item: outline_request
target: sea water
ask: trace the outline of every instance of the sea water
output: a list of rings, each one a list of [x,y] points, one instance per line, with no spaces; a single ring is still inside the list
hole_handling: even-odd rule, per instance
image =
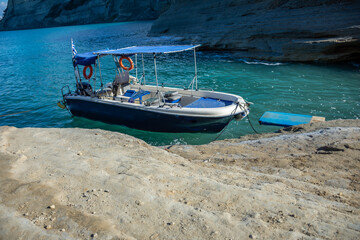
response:
[[[162,133],[143,131],[115,125],[111,125],[78,117],[71,117],[67,111],[59,108],[56,103],[62,99],[60,88],[67,85],[75,89],[74,71],[71,58],[71,38],[73,39],[78,52],[86,52],[103,49],[140,45],[179,44],[178,39],[163,37],[147,37],[152,22],[130,22],[126,23],[100,24],[17,31],[0,32],[0,116],[0,124],[18,127],[63,128],[96,128],[125,133],[144,140],[152,145],[183,144],[203,144],[214,140],[219,134],[193,133]],[[220,52],[197,52],[198,81],[200,88],[208,89],[240,95],[248,101],[254,103],[251,107],[250,120],[256,130],[261,133],[276,131],[279,127],[258,125],[258,120],[265,111],[274,111],[322,116],[328,120],[337,119],[356,119],[360,117],[360,69],[358,63],[330,64],[315,64],[268,62],[237,58],[232,53]],[[193,52],[157,56],[158,79],[160,83],[169,84],[183,87],[188,86],[194,76]],[[235,138],[253,132],[248,119],[244,119],[240,122],[232,121],[218,139]],[[113,81],[115,73],[114,63],[110,56],[101,59],[102,75],[104,83]],[[146,81],[154,82],[154,66],[152,56],[144,56]],[[139,58],[138,78],[143,73]],[[99,73],[97,70],[97,81],[95,85],[99,87]],[[135,75],[135,69],[130,73]],[[15,115],[8,114],[23,112]]]

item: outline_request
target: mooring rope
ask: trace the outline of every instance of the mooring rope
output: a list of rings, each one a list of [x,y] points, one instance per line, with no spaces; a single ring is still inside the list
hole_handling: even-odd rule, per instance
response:
[[[256,134],[259,134],[259,132],[257,132],[253,126],[251,121],[249,117],[249,114],[247,114],[247,118],[252,129]],[[246,110],[241,107],[241,108],[244,112]],[[246,101],[247,104],[251,104],[250,103]]]
[[[221,131],[218,135],[213,141],[215,141],[219,138],[230,123],[234,118],[236,116],[234,116],[236,112],[238,106],[239,108],[240,106],[241,110],[245,111],[247,110],[243,108],[240,104],[239,102],[236,107],[231,114],[232,116],[229,121],[228,123]],[[256,134],[259,134],[259,132],[257,132],[253,126],[251,121],[249,117],[249,114],[247,114],[247,118],[252,129]]]
[[[235,115],[237,109],[240,104],[241,103],[237,103],[235,108],[232,112],[231,115],[232,115],[227,124],[220,132],[218,135],[213,141],[215,141],[219,138],[230,123],[233,119],[234,119]]]
[[[251,127],[256,134],[259,134],[259,132],[257,132],[253,126],[249,117],[249,115],[247,115],[248,120]]]

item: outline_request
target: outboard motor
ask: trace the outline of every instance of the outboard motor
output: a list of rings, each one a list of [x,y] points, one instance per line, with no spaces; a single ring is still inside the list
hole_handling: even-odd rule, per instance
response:
[[[92,95],[92,85],[91,87],[90,83],[86,82],[82,82],[78,84],[77,85],[77,92],[79,95],[90,96]]]

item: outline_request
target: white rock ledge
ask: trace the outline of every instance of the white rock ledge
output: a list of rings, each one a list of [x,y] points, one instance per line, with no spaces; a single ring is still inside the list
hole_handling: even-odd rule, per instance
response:
[[[239,139],[231,139],[200,146],[189,146],[153,147],[140,140],[123,134],[99,130],[73,129],[49,129],[0,127],[0,239],[223,239],[315,239],[356,239],[360,233],[360,176],[360,120],[339,120],[285,129],[279,133],[246,136]]]

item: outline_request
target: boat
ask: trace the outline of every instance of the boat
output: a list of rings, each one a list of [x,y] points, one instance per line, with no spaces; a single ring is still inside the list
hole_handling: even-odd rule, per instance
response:
[[[198,82],[196,56],[196,48],[201,45],[143,46],[134,46],[116,49],[102,50],[78,54],[72,42],[73,60],[76,88],[73,92],[67,84],[61,89],[63,100],[60,105],[65,108],[74,116],[81,117],[112,124],[124,125],[128,127],[147,131],[166,132],[221,132],[233,119],[240,120],[249,114],[249,103],[237,95],[198,88]],[[157,57],[169,54],[179,54],[186,51],[193,51],[195,73],[188,86],[183,88],[160,85],[158,80],[157,67]],[[106,85],[101,72],[101,61],[103,57],[113,57],[115,74]],[[154,61],[154,71],[155,81],[151,82],[145,78],[144,61],[144,55],[150,55]],[[140,62],[141,55],[142,75],[138,69],[138,57]],[[83,77],[79,74],[83,67]],[[135,57],[135,63],[131,59]],[[123,63],[128,60],[128,64]],[[133,69],[134,73],[130,74]]]

